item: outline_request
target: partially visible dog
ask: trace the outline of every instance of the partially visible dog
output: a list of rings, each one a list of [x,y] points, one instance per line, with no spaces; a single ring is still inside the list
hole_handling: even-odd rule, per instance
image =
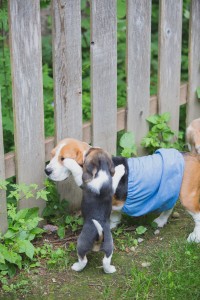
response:
[[[186,133],[186,142],[187,140],[189,150],[193,153],[196,153],[200,154],[200,118],[196,119],[194,119],[189,125],[187,128]]]
[[[73,264],[72,269],[76,271],[81,271],[86,266],[87,262],[86,254],[91,250],[98,251],[102,251],[106,254],[103,259],[103,268],[105,273],[112,273],[116,271],[115,267],[111,265],[111,261],[113,250],[113,241],[109,223],[111,210],[112,210],[112,196],[116,187],[124,173],[124,166],[120,165],[115,168],[110,155],[101,149],[99,148],[90,148],[88,152],[86,153],[83,168],[83,173],[82,177],[83,181],[83,198],[81,206],[82,213],[84,220],[83,228],[77,242],[78,262]]]

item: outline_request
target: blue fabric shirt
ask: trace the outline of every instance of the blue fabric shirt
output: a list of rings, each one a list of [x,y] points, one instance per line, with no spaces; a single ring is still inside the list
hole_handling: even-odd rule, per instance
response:
[[[152,155],[141,157],[128,159],[129,172],[128,181],[128,191],[126,200],[122,210],[125,213],[131,216],[139,216],[144,215],[150,212],[156,211],[160,212],[171,209],[175,204],[179,196],[184,170],[184,160],[182,154],[178,151],[174,149],[159,149]]]

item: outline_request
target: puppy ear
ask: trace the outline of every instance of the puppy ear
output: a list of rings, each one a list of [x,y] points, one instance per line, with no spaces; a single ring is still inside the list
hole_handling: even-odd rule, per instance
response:
[[[95,165],[91,163],[85,163],[83,167],[83,172],[82,179],[84,183],[90,182],[95,176],[97,172],[97,169]]]
[[[76,161],[78,164],[82,166],[83,164],[83,152],[79,150],[77,150],[76,157]]]
[[[115,167],[113,162],[112,159],[109,159],[108,162],[109,169],[111,176],[114,176],[115,172]]]

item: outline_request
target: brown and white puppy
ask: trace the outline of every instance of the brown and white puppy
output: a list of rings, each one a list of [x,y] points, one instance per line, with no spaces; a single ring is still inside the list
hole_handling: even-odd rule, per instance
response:
[[[112,208],[113,182],[114,182],[114,188],[123,175],[125,169],[122,164],[115,168],[110,155],[106,152],[99,148],[90,148],[85,157],[85,161],[83,167],[83,197],[81,205],[81,209],[84,222],[82,230],[77,242],[77,246],[78,262],[73,264],[72,269],[76,271],[81,271],[87,265],[87,253],[92,250],[95,251],[102,251],[106,254],[103,259],[103,268],[105,273],[112,273],[116,271],[115,267],[111,265],[111,261],[113,250],[113,243],[112,234],[110,228],[110,216]]]
[[[199,118],[192,121],[187,128],[186,133],[186,142],[187,140],[189,150],[193,153],[197,153],[200,154],[200,118]]]
[[[71,139],[68,139],[60,142],[52,152],[52,158],[46,169],[46,173],[50,179],[57,181],[63,180],[71,174],[73,175],[78,186],[82,186],[82,167],[84,159],[84,155],[90,146],[81,142],[75,142]],[[193,217],[195,224],[195,228],[188,238],[188,242],[195,242],[200,243],[200,205],[199,201],[200,197],[200,155],[187,153],[183,155],[185,165],[182,183],[180,190],[180,199],[182,204],[185,208]],[[115,187],[116,189],[113,201],[113,211],[111,215],[111,227],[113,228],[120,223],[121,217],[121,210],[125,202],[127,196],[128,186],[129,167],[128,166],[127,159],[122,157],[113,157],[112,159],[115,166],[123,164],[125,168],[125,173],[119,182]],[[154,220],[158,225],[159,227],[163,227],[167,222],[172,210],[171,209],[161,213],[159,217]],[[73,153],[83,153],[80,155],[70,155]],[[65,147],[66,140],[68,147]],[[81,157],[81,159],[77,158]]]

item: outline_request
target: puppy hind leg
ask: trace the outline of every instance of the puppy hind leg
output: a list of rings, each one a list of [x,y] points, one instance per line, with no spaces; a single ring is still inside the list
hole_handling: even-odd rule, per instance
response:
[[[161,215],[152,222],[155,222],[158,226],[158,227],[162,228],[163,226],[167,224],[168,219],[171,214],[173,210],[173,208],[169,210],[167,210],[165,211],[160,214]]]
[[[74,263],[71,268],[73,270],[78,272],[83,270],[87,264],[88,261],[86,255],[82,258],[78,255],[78,262]]]
[[[110,229],[116,228],[121,222],[122,215],[121,211],[114,211],[114,209],[111,213],[110,218]]]
[[[110,274],[116,272],[116,270],[115,266],[111,265],[112,254],[112,252],[110,256],[105,255],[103,259],[103,266],[104,272]]]
[[[195,223],[195,226],[193,232],[189,234],[188,238],[187,239],[188,242],[193,242],[200,243],[200,212],[193,213],[193,212],[188,211],[191,216],[192,214],[193,219]]]

